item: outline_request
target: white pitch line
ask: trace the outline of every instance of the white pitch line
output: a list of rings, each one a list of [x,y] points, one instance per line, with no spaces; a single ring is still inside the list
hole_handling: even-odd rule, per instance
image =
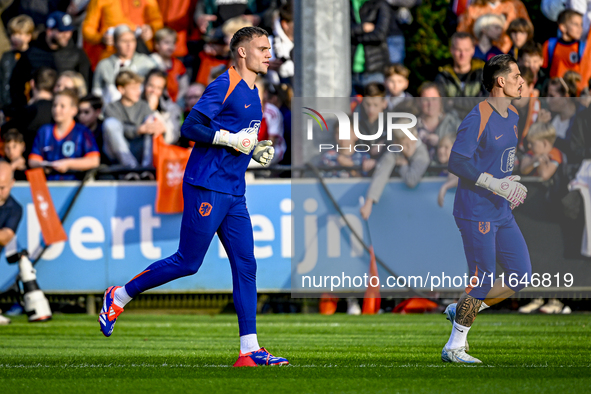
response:
[[[165,363],[163,364],[78,364],[50,365],[36,364],[32,365],[14,364],[0,364],[0,368],[11,369],[74,369],[97,368],[228,368],[232,365],[221,365],[209,364],[200,365],[170,364]],[[281,368],[446,368],[452,364],[429,364],[425,365],[417,364],[387,365],[367,364],[339,366],[335,364],[313,365],[290,365],[286,366],[281,366]],[[480,368],[591,368],[591,365],[561,365],[551,366],[544,364],[529,364],[527,365],[463,365],[463,367]]]

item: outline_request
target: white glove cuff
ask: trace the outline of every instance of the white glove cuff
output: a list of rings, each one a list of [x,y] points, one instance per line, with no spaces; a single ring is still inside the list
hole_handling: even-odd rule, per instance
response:
[[[230,139],[230,132],[229,132],[225,130],[219,130],[221,131],[216,131],[213,142],[214,145],[229,145]]]
[[[485,173],[481,173],[475,185],[486,189],[490,189],[491,182],[495,179],[491,174]]]

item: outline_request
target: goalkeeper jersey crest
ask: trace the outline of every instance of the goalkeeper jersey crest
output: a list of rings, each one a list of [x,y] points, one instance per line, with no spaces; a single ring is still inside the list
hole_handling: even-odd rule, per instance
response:
[[[262,117],[262,106],[257,87],[251,89],[234,68],[231,68],[207,86],[206,90],[192,110],[200,112],[211,120],[211,128],[217,131],[221,129],[234,133],[244,130],[257,135]],[[248,155],[239,152],[232,148],[196,142],[192,151],[185,172],[184,181],[190,184],[215,191],[239,196],[245,194],[245,172],[252,156],[252,152]]]
[[[456,140],[453,146],[452,151],[470,159],[471,164],[481,173],[486,172],[499,179],[510,176],[513,171],[516,147],[518,140],[517,124],[519,117],[515,108],[510,104],[507,118],[501,117],[485,99],[468,114],[459,127]],[[510,203],[503,198],[483,188],[476,186],[473,182],[460,178],[454,202],[454,216],[462,219],[484,221],[494,221],[503,219],[511,215]]]

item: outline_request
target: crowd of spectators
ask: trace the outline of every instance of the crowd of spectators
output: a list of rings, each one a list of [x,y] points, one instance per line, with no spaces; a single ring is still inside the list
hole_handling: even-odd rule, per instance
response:
[[[180,136],[180,126],[209,83],[233,65],[228,42],[235,32],[245,26],[258,25],[268,31],[272,49],[269,74],[256,80],[264,110],[259,139],[272,139],[276,150],[274,164],[291,164],[291,101],[295,67],[293,59],[294,39],[293,5],[290,0],[215,1],[211,0],[74,0],[44,2],[44,7],[36,7],[34,2],[14,2],[2,12],[2,20],[11,46],[3,51],[0,67],[1,136],[3,144],[23,144],[22,161],[5,153],[5,158],[21,171],[31,165],[43,165],[55,180],[66,177],[58,173],[76,171],[89,166],[65,165],[61,162],[93,156],[88,165],[97,163],[93,149],[76,145],[75,149],[62,147],[72,125],[59,123],[54,115],[58,101],[76,102],[72,130],[83,130],[82,136],[93,140],[100,164],[130,171],[117,172],[120,179],[153,179],[152,138],[163,134],[165,142],[190,148],[191,143]],[[405,26],[413,22],[412,10],[417,0],[351,0],[351,49],[352,97],[365,97],[351,110],[358,116],[360,133],[374,135],[380,126],[380,113],[406,110],[415,113],[418,121],[413,131],[420,140],[413,144],[398,138],[396,142],[408,149],[387,159],[375,148],[363,155],[343,150],[329,152],[316,158],[321,166],[341,168],[323,172],[328,176],[373,176],[381,179],[393,175],[401,176],[410,188],[416,186],[424,174],[449,177],[446,188],[453,187],[453,178],[444,168],[460,121],[486,93],[481,82],[483,66],[494,54],[509,53],[517,58],[526,82],[522,91],[524,98],[513,102],[520,115],[517,171],[527,171],[530,158],[536,165],[535,174],[547,174],[540,163],[558,155],[534,149],[530,130],[538,130],[537,123],[549,123],[556,135],[551,147],[561,152],[562,159],[552,163],[580,163],[587,153],[580,117],[587,116],[591,55],[585,44],[589,33],[589,13],[576,2],[569,2],[559,11],[547,16],[556,21],[556,37],[543,42],[534,41],[535,30],[525,5],[519,0],[456,0],[452,6],[457,15],[457,30],[449,39],[450,63],[433,65],[438,71],[434,79],[412,87],[406,52]],[[51,148],[42,147],[41,152],[62,150],[55,158],[30,159],[36,143],[53,144]],[[46,141],[38,134],[47,124],[57,131]],[[355,141],[340,141],[336,144],[353,146]]]
[[[590,96],[591,54],[588,43],[590,2],[554,2],[548,9],[546,0],[542,6],[546,18],[555,22],[556,36],[541,43],[534,40],[535,30],[527,10],[521,0],[457,0],[452,3],[457,16],[457,31],[449,37],[450,62],[432,67],[439,67],[433,81],[425,81],[419,86],[410,86],[410,71],[406,66],[403,52],[389,56],[400,60],[393,63],[388,60],[387,50],[392,49],[388,26],[400,26],[400,17],[414,2],[375,0],[351,0],[352,96],[364,97],[352,112],[359,112],[358,128],[361,134],[374,135],[379,127],[379,114],[385,112],[413,112],[419,121],[412,131],[419,137],[416,146],[408,147],[401,140],[392,141],[404,146],[404,151],[393,155],[369,150],[369,160],[351,160],[349,153],[342,149],[325,153],[320,163],[342,167],[339,171],[327,171],[326,176],[373,176],[362,215],[369,216],[371,204],[379,199],[384,181],[391,176],[399,176],[412,189],[424,175],[447,177],[439,196],[439,204],[443,205],[446,191],[457,184],[457,178],[445,169],[460,121],[487,93],[481,82],[484,63],[497,54],[509,53],[517,59],[524,81],[521,98],[512,101],[520,116],[518,131],[519,141],[515,156],[514,173],[536,176],[545,182],[567,174],[567,181],[554,179],[555,183],[566,184],[575,174],[583,159],[591,157],[588,132],[581,125],[588,125]],[[349,143],[335,140],[335,146]],[[348,165],[353,171],[342,171]],[[413,99],[410,92],[419,96]]]
[[[0,118],[1,156],[12,165],[18,179],[25,179],[24,172],[27,168],[44,167],[49,180],[80,179],[85,171],[102,165],[108,169],[99,176],[124,180],[154,179],[152,150],[153,138],[162,135],[165,142],[190,149],[193,144],[180,136],[182,122],[200,98],[208,84],[233,65],[229,47],[231,37],[242,27],[257,25],[269,33],[273,56],[270,63],[270,72],[256,83],[265,109],[259,137],[273,140],[275,147],[275,164],[290,164],[291,126],[290,100],[292,96],[294,29],[292,3],[288,0],[225,1],[203,0],[84,0],[47,1],[33,0],[24,2],[3,2],[2,21],[8,42],[0,40]]]

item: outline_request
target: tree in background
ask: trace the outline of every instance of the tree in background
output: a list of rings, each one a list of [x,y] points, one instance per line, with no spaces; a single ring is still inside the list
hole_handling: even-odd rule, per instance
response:
[[[407,53],[405,65],[413,71],[410,76],[409,92],[416,96],[416,90],[423,81],[432,81],[438,72],[438,67],[451,61],[451,56],[449,52],[449,38],[456,30],[457,18],[451,9],[452,5],[450,0],[424,0],[421,4],[411,9],[414,20],[412,24],[404,27],[406,37]],[[556,23],[549,20],[541,13],[540,0],[522,0],[527,9],[535,29],[535,41],[542,43],[550,37],[556,35]]]

